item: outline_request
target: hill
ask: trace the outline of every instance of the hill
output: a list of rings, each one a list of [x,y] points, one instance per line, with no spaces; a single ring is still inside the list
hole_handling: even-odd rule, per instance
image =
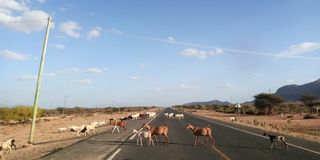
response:
[[[285,100],[290,101],[295,101],[299,100],[302,95],[311,95],[315,96],[320,97],[320,79],[316,80],[316,81],[308,83],[302,85],[298,85],[292,84],[293,85],[288,85],[281,87],[277,90],[275,94],[283,97]]]
[[[201,102],[193,102],[184,104],[182,104],[186,106],[191,105],[231,105],[231,103],[226,101],[222,102],[224,101],[216,100],[211,100],[213,101]]]

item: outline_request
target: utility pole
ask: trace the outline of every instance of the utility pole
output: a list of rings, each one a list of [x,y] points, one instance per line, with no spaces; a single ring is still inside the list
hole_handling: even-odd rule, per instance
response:
[[[46,31],[44,42],[43,46],[42,53],[39,70],[38,75],[36,88],[34,102],[33,106],[33,110],[32,123],[30,132],[29,143],[32,144],[34,143],[34,137],[35,127],[37,112],[38,106],[39,92],[41,84],[42,76],[43,72],[43,68],[45,59],[46,52],[48,39],[49,35],[50,28],[52,21],[51,15],[50,17],[49,15],[48,19]]]
[[[64,113],[64,111],[66,103],[67,98],[69,98],[69,96],[64,96],[63,108],[62,113],[63,115]]]

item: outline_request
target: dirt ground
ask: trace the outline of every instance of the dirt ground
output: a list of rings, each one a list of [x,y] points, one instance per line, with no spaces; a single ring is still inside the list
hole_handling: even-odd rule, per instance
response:
[[[243,125],[259,128],[268,131],[281,133],[285,135],[289,135],[302,138],[311,141],[320,142],[320,119],[303,119],[303,115],[297,114],[284,114],[282,119],[281,115],[266,116],[262,115],[242,115],[234,114],[230,114],[212,111],[203,110],[189,111],[193,114],[204,116],[209,118],[216,119],[228,122],[232,122],[231,121],[230,117],[234,117],[238,120],[232,123],[237,123]],[[286,118],[289,116],[290,118]]]
[[[60,133],[58,128],[71,126],[75,125],[79,126],[83,124],[88,124],[92,122],[100,122],[105,121],[108,125],[97,128],[98,134],[109,129],[113,127],[108,124],[108,119],[113,118],[118,118],[122,117],[127,116],[134,113],[141,113],[149,111],[156,111],[159,109],[151,109],[138,112],[127,112],[109,115],[105,114],[95,114],[91,116],[78,116],[58,117],[44,118],[47,119],[52,119],[50,120],[40,120],[36,125],[35,137],[34,139],[35,145],[29,145],[28,143],[31,124],[25,124],[27,125],[20,124],[16,125],[0,126],[0,142],[3,142],[9,138],[14,137],[16,141],[17,150],[13,150],[10,154],[4,154],[4,160],[23,160],[36,159],[51,152],[58,150],[88,137],[82,137],[78,138],[75,132],[71,132],[69,131]]]

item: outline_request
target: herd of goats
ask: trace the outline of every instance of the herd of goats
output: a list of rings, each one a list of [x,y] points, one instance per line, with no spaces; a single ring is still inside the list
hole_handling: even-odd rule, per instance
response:
[[[158,141],[155,135],[162,135],[165,140],[165,144],[169,144],[168,129],[169,131],[168,125],[164,124],[158,126],[154,126],[144,123],[140,130],[133,129],[133,133],[137,136],[137,145],[143,146],[143,139],[147,140],[146,144],[150,146],[152,144],[154,147],[154,139],[158,146]],[[97,133],[96,128],[107,125],[103,120],[102,122],[93,122],[88,125],[74,126],[70,126],[66,127],[58,128],[58,132],[62,133],[68,131],[77,133],[77,137],[85,136],[95,134]],[[113,125],[112,135],[116,129],[119,134],[120,132],[119,128],[127,129],[125,127],[127,121],[132,120],[144,119],[148,117],[151,118],[156,118],[156,112],[146,112],[142,114],[133,114],[126,117],[123,117],[119,119],[109,119],[109,125]],[[212,148],[215,144],[212,135],[212,131],[209,125],[206,127],[198,127],[189,123],[184,127],[191,130],[195,137],[194,146],[196,146],[199,141],[199,136],[203,136],[206,137],[205,144],[208,142],[208,138],[210,139],[212,143],[211,142]],[[3,151],[7,150],[8,155],[13,148],[17,149],[14,138],[10,138],[2,143],[0,146],[0,156],[2,160],[3,160]],[[275,142],[275,140],[288,148],[288,146],[283,135],[278,136],[264,132],[263,136],[268,137],[271,143],[271,150]],[[164,113],[164,117],[168,119],[183,119],[185,114]]]

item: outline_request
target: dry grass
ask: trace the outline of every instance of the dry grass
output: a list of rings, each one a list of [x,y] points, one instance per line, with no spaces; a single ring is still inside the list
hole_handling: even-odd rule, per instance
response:
[[[319,142],[320,140],[320,119],[303,119],[304,114],[285,114],[283,120],[280,115],[267,116],[261,115],[241,115],[239,119],[237,114],[230,114],[212,111],[202,110],[198,110],[195,112],[193,111],[192,113],[197,115],[204,116],[209,118],[221,120],[223,121],[230,122],[230,117],[237,117],[237,122],[236,123],[269,131],[281,133],[285,135],[289,135],[301,138],[312,141]],[[290,118],[285,118],[289,116]]]
[[[114,114],[110,115],[95,113],[97,114],[79,116],[73,117],[67,117],[53,118],[49,121],[41,120],[37,123],[36,127],[35,138],[35,145],[29,145],[28,141],[30,130],[30,124],[23,125],[23,124],[3,126],[0,126],[0,141],[3,142],[13,136],[16,140],[16,144],[19,149],[12,152],[10,154],[6,154],[5,157],[6,160],[13,160],[36,159],[51,152],[58,150],[74,143],[88,137],[77,138],[76,133],[74,132],[67,132],[59,133],[57,128],[64,127],[73,125],[77,125],[88,124],[92,122],[98,121],[106,121],[110,118],[118,118],[122,117],[127,116],[132,113],[124,112],[120,114]],[[112,126],[109,125],[97,128],[98,133],[105,131],[111,128]],[[142,113],[148,111],[154,111],[159,109],[155,108],[150,110],[140,111]]]

